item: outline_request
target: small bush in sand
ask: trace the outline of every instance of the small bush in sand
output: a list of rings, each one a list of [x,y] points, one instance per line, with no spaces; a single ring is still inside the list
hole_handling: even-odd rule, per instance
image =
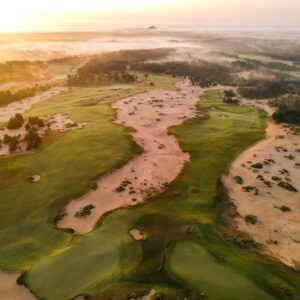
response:
[[[28,122],[29,124],[33,126],[44,127],[45,125],[43,119],[42,119],[38,117],[29,117]]]
[[[97,182],[93,182],[91,187],[93,190],[97,190],[98,189],[98,185]]]
[[[281,169],[280,171],[279,169],[279,173],[283,175],[289,175],[289,171],[286,169]]]
[[[277,150],[275,151],[280,152],[287,152],[288,151],[285,147],[281,146],[278,146],[274,148]]]
[[[286,158],[290,160],[294,160],[295,158],[295,156],[291,155],[287,155],[289,156],[283,156]]]
[[[87,218],[91,213],[91,212],[95,207],[95,206],[91,204],[92,205],[88,205],[81,209],[79,210],[81,211],[76,212],[74,216],[77,218]]]
[[[120,186],[115,189],[116,192],[120,193],[125,191],[125,188],[124,187],[120,185]]]
[[[254,163],[256,164],[252,164],[251,167],[257,169],[262,169],[263,168],[263,164],[261,163]]]
[[[278,182],[278,186],[286,190],[293,192],[298,192],[298,190],[293,186],[289,183],[287,182],[283,182],[283,181],[279,183]]]
[[[232,178],[234,179],[232,180],[235,180],[237,184],[241,184],[240,185],[244,183],[244,181],[242,177],[240,176],[236,176]]]
[[[276,208],[282,211],[283,212],[291,212],[291,209],[290,208],[286,206],[280,206],[282,207],[273,206]]]
[[[255,190],[255,187],[251,186],[244,186],[243,189],[244,191],[249,193],[250,192]]]
[[[254,224],[256,224],[258,220],[257,216],[253,215],[246,215],[245,218],[245,222],[248,224],[256,225]]]
[[[270,239],[266,241],[267,244],[272,245],[278,245],[278,241],[276,240]]]
[[[276,181],[280,182],[281,180],[281,178],[277,176],[272,176],[272,180],[275,181]]]
[[[18,148],[19,140],[17,136],[11,136],[5,135],[3,141],[4,144],[8,145],[10,153],[14,153],[17,149]]]
[[[250,250],[254,250],[260,247],[260,244],[258,243],[254,240],[248,235],[244,233],[239,233],[238,236],[234,237],[228,236],[229,240],[236,246],[242,249]]]
[[[266,186],[271,187],[272,187],[272,183],[264,178],[262,175],[258,175],[256,178],[263,182]]]
[[[265,165],[271,165],[275,163],[275,160],[271,159],[265,159],[263,163]]]
[[[67,129],[75,127],[78,125],[75,123],[67,123],[65,126],[65,128],[69,128]]]

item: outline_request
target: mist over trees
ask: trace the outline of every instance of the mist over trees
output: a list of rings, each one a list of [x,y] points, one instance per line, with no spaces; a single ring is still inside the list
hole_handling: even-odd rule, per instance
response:
[[[47,78],[47,74],[46,63],[41,61],[8,61],[4,63],[0,63],[0,83],[4,82],[15,81],[43,80]]]
[[[162,74],[174,76],[181,76],[189,78],[194,85],[198,85],[203,87],[207,87],[212,86],[219,84],[229,85],[234,84],[233,79],[228,68],[220,64],[215,63],[203,62],[194,62],[190,63],[186,62],[165,62],[161,63],[142,63],[133,65],[131,68],[138,71],[147,72],[158,74]]]
[[[75,75],[68,74],[68,86],[77,86],[94,85],[111,82],[114,83],[131,83],[136,81],[136,77],[129,72],[132,68],[133,65],[142,61],[153,60],[157,60],[166,56],[170,53],[171,49],[156,49],[152,50],[125,50],[106,53],[94,57],[83,66],[77,70]]]
[[[137,79],[129,71],[139,71],[145,74],[149,73],[162,74],[174,76],[181,76],[189,78],[193,84],[205,87],[220,84],[229,85],[234,83],[233,79],[230,73],[230,68],[224,65],[217,63],[198,61],[191,62],[175,61],[153,62],[154,61],[166,60],[169,54],[175,50],[169,49],[155,49],[151,50],[127,50],[108,53],[93,58],[82,67],[78,69],[76,74],[68,76],[68,85],[70,86],[95,84],[103,82],[122,82],[131,83]]]

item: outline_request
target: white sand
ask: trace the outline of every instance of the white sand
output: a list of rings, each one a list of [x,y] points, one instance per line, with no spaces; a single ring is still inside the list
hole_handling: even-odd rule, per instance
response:
[[[57,223],[59,228],[73,228],[77,234],[83,234],[92,230],[99,219],[106,213],[121,207],[129,207],[142,202],[165,189],[166,185],[175,179],[189,159],[189,155],[181,150],[175,137],[168,134],[168,128],[174,125],[179,125],[185,120],[194,116],[196,111],[196,104],[203,89],[190,86],[189,81],[184,81],[179,84],[180,91],[167,91],[156,89],[115,102],[112,107],[118,110],[116,123],[136,129],[132,135],[134,139],[144,150],[142,154],[121,168],[103,177],[97,183],[99,189],[91,191],[82,198],[71,201],[65,208],[66,215]],[[86,218],[78,218],[74,215],[87,205],[96,206]],[[129,181],[124,191],[120,192],[115,191],[125,180]]]
[[[17,284],[16,281],[19,276],[19,274],[12,273],[8,273],[0,271],[0,299],[3,300],[37,300],[37,298],[25,287]]]

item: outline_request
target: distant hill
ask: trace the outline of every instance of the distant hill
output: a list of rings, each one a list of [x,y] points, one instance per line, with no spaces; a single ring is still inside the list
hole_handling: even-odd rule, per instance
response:
[[[151,27],[150,25],[147,29],[153,30],[157,29],[157,27],[153,25]]]

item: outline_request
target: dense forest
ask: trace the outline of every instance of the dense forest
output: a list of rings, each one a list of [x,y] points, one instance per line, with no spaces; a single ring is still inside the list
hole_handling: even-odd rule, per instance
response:
[[[300,124],[300,96],[298,95],[296,96],[291,96],[283,97],[271,101],[270,104],[278,108],[276,112],[273,115],[273,117],[276,121],[296,124]]]
[[[252,79],[240,80],[239,87],[239,91],[240,95],[246,98],[251,99],[265,99],[270,98],[279,97],[286,94],[290,94],[292,95],[300,93],[300,81],[295,79],[288,79],[279,78],[275,79]]]
[[[229,85],[234,85],[233,79],[230,73],[230,69],[220,64],[216,63],[202,62],[197,61],[192,63],[184,62],[175,62],[153,63],[143,63],[137,64],[132,66],[133,69],[139,71],[176,76],[181,76],[188,77],[194,85],[199,85],[203,87],[213,86],[218,84]]]
[[[136,77],[129,73],[132,65],[145,61],[152,60],[158,60],[167,56],[172,50],[168,49],[156,49],[152,50],[125,50],[106,53],[94,57],[82,67],[78,69],[76,74],[68,74],[68,86],[78,86],[95,85],[103,83],[118,82],[130,83],[136,81]]]
[[[188,77],[195,85],[199,85],[205,87],[220,84],[228,85],[235,84],[230,73],[230,68],[220,64],[201,61],[196,61],[192,63],[179,61],[161,62],[151,62],[164,59],[174,50],[168,49],[156,49],[152,50],[126,50],[107,53],[93,58],[86,64],[78,70],[76,74],[68,76],[68,82],[69,86],[96,84],[104,82],[133,82],[136,78],[129,71],[140,71],[146,73],[166,74],[167,75]]]

